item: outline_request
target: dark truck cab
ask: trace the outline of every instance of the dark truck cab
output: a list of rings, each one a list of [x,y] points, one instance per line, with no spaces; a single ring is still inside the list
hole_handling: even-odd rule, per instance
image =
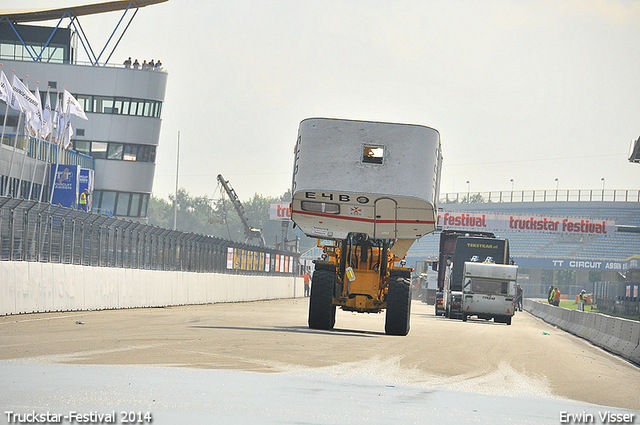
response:
[[[457,318],[462,318],[461,306],[462,302],[462,278],[464,263],[477,257],[478,261],[483,262],[489,257],[497,264],[509,264],[509,247],[508,240],[498,238],[491,232],[475,232],[455,230],[442,230],[440,238],[439,256],[437,266],[438,270],[438,292],[442,294],[442,309],[446,317]],[[436,301],[436,316],[441,311]]]

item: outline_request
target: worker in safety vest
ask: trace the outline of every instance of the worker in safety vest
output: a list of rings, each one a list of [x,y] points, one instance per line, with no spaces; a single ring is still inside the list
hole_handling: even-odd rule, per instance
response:
[[[579,295],[578,310],[580,311],[584,311],[584,306],[586,303],[585,294],[586,296],[586,292],[583,288],[580,293]]]
[[[553,305],[555,306],[559,306],[561,292],[556,286],[553,296],[554,296],[554,300]]]
[[[80,206],[83,211],[88,212],[87,207],[89,199],[89,193],[88,189],[84,189],[80,196],[80,201],[79,199]]]
[[[302,275],[302,276],[304,283],[304,297],[309,297],[310,295],[310,285],[311,279],[310,274],[308,269],[306,273]]]

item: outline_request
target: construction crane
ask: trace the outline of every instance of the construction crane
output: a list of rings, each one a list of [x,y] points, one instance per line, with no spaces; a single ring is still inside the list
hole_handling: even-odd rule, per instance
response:
[[[245,243],[247,243],[253,239],[257,239],[262,248],[266,245],[261,229],[251,227],[250,225],[243,206],[229,182],[225,180],[221,174],[218,174],[217,179],[228,195],[235,208],[237,213],[240,218],[243,225],[246,238]]]

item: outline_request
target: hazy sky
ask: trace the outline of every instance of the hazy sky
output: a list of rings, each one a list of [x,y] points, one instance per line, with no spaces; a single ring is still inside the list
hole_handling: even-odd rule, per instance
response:
[[[444,158],[441,192],[511,190],[533,189],[555,190],[557,177],[559,189],[601,189],[604,181],[606,189],[640,189],[640,165],[627,162],[630,144],[640,136],[640,1],[623,0],[527,1],[485,0],[400,1],[256,0],[213,1],[173,0],[140,9],[110,62],[121,63],[128,57],[161,60],[169,74],[153,192],[164,199],[175,190],[177,135],[180,130],[180,185],[194,195],[214,196],[219,172],[230,181],[242,201],[258,193],[276,197],[290,188],[293,153],[299,122],[311,116],[421,124],[440,131]],[[123,13],[117,12],[79,19],[93,46],[101,48]],[[74,0],[0,0],[0,9],[61,6],[91,3]]]

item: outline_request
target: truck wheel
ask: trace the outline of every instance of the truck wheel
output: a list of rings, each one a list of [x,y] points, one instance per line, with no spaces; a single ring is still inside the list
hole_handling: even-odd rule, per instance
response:
[[[512,318],[513,317],[509,316],[505,318],[504,323],[506,323],[506,325],[511,325],[511,322]]]
[[[462,321],[466,322],[467,320],[467,315],[466,313],[462,313]]]
[[[335,319],[336,307],[333,303],[333,296],[335,277],[335,272],[321,269],[314,272],[312,281],[309,306],[308,324],[310,328],[315,329],[329,330],[333,328],[335,324]]]
[[[389,278],[389,283],[387,299],[387,308],[385,322],[385,333],[389,335],[396,335],[405,336],[409,333],[410,325],[411,293],[410,288],[410,278],[406,276],[392,274]]]

